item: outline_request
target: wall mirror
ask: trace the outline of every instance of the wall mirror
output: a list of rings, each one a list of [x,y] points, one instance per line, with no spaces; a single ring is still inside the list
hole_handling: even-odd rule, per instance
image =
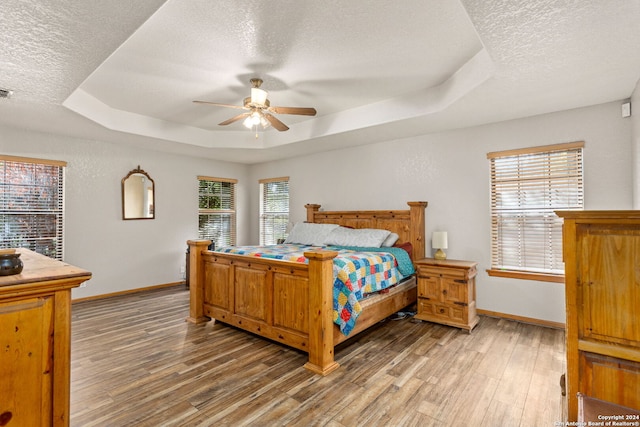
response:
[[[154,182],[148,174],[138,166],[136,169],[130,171],[122,180],[122,211],[124,220],[137,219],[155,219],[155,203]]]

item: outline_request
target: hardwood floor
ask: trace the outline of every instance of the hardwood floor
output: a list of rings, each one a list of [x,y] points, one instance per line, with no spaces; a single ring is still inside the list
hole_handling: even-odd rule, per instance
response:
[[[559,379],[564,370],[564,331],[482,316],[479,324],[471,334],[457,329],[411,319],[385,321],[338,348],[335,358],[342,366],[328,377],[316,376],[303,368],[307,355],[222,324],[193,325],[184,321],[188,313],[188,293],[182,285],[164,289],[73,304],[72,325],[71,426],[330,426],[553,426],[563,420],[564,400],[561,395]]]

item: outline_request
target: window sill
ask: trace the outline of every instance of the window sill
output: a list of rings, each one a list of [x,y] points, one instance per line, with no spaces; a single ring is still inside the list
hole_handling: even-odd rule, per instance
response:
[[[565,283],[565,276],[563,275],[554,274],[536,273],[520,271],[508,270],[504,270],[488,269],[487,272],[489,276],[509,278],[542,281],[546,282]]]

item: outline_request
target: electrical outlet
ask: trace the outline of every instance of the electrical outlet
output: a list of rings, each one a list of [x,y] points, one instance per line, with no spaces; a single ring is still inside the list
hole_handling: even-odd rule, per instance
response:
[[[81,283],[79,287],[81,288],[85,288],[86,287],[86,283]]]
[[[185,272],[185,267],[184,265],[180,267],[180,274],[183,274],[184,276]]]

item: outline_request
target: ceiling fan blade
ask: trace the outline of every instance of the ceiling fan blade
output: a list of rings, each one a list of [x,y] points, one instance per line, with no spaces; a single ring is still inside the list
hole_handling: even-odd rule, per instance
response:
[[[218,124],[222,126],[227,125],[228,125],[235,122],[247,117],[251,115],[250,111],[245,113],[242,113],[236,116],[224,121]]]
[[[268,120],[273,127],[279,131],[287,131],[289,128],[282,122],[274,116],[268,113],[264,113],[264,117]]]
[[[225,107],[239,109],[248,109],[247,107],[243,106],[236,105],[226,104],[211,102],[205,101],[195,100],[192,102],[196,103],[205,104],[209,105]]]
[[[269,111],[278,114],[285,114],[302,115],[315,116],[317,112],[314,108],[300,107],[279,107],[276,106],[267,108]]]

